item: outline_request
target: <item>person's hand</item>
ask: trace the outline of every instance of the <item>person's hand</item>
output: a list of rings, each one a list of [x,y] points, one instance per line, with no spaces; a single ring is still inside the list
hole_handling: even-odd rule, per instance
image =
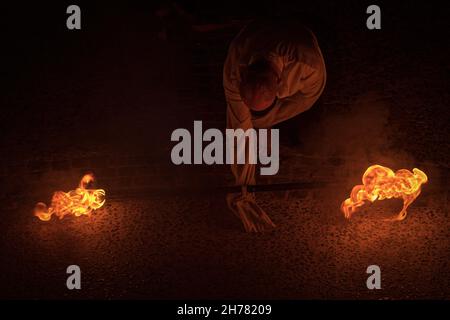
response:
[[[227,194],[227,204],[230,209],[242,222],[247,233],[248,232],[263,232],[271,230],[276,227],[269,217],[264,211],[256,202],[255,195],[246,191],[246,187],[243,187],[242,193],[232,194]]]

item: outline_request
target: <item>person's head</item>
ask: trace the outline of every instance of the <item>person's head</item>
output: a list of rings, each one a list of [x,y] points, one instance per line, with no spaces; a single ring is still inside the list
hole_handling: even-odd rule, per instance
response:
[[[279,77],[273,65],[268,60],[260,59],[241,70],[241,75],[240,94],[244,103],[253,111],[261,111],[271,106],[276,98],[279,84]]]

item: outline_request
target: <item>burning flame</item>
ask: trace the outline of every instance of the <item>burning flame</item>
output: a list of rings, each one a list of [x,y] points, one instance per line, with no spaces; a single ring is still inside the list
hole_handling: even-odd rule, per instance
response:
[[[403,220],[407,214],[406,209],[419,195],[421,191],[421,185],[428,181],[427,175],[422,171],[416,168],[411,171],[404,169],[399,170],[394,173],[391,169],[380,165],[371,165],[365,172],[362,178],[363,185],[357,185],[353,188],[349,198],[341,203],[341,208],[346,218],[350,218],[353,213],[367,201],[373,202],[376,200],[380,200],[394,198],[403,198],[403,207],[398,216],[389,220]]]
[[[101,189],[87,189],[88,185],[94,181],[95,179],[93,174],[85,174],[80,181],[79,187],[68,192],[56,191],[53,195],[50,208],[48,208],[46,204],[41,202],[37,203],[34,210],[34,215],[38,217],[41,221],[46,221],[50,220],[52,215],[54,214],[61,219],[66,215],[71,214],[76,216],[87,215],[89,216],[93,211],[103,206],[105,202],[105,190]]]

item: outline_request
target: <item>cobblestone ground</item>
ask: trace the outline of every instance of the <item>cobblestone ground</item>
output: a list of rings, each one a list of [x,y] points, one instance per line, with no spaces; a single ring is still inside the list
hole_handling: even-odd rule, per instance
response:
[[[83,33],[67,38],[63,30],[52,31],[51,18],[42,30],[16,26],[17,37],[7,36],[12,45],[4,51],[8,80],[3,82],[4,128],[0,141],[2,149],[0,180],[3,217],[0,222],[2,256],[0,296],[10,298],[296,298],[420,299],[450,297],[448,186],[450,160],[449,125],[449,57],[447,17],[428,3],[418,9],[403,2],[383,8],[383,30],[370,32],[365,29],[365,7],[355,0],[339,4],[311,3],[300,12],[317,35],[327,64],[328,82],[323,96],[311,110],[280,127],[282,139],[280,173],[276,176],[259,180],[263,183],[296,181],[325,182],[327,187],[296,191],[259,194],[257,199],[278,226],[274,232],[249,236],[226,208],[223,194],[159,195],[157,190],[178,187],[213,187],[233,184],[228,167],[176,167],[170,163],[170,132],[179,127],[192,128],[194,120],[202,120],[205,127],[225,128],[225,107],[221,85],[221,68],[228,44],[244,20],[257,14],[249,10],[239,15],[214,15],[214,9],[204,8],[198,22],[219,23],[236,19],[236,26],[210,32],[169,33],[168,39],[157,37],[161,25],[149,18],[150,7],[127,16],[118,10],[107,13]],[[367,167],[375,162],[397,169],[418,167],[427,173],[430,180],[410,209],[406,220],[399,223],[383,222],[380,218],[400,210],[399,201],[384,201],[367,207],[349,221],[344,219],[338,208]],[[39,221],[30,214],[36,201],[49,201],[53,190],[71,190],[85,171],[95,171],[98,186],[107,190],[107,204],[90,218]],[[81,265],[84,289],[76,293],[65,288],[66,267],[71,264]],[[370,291],[365,287],[367,265],[378,264],[382,271],[382,290]],[[272,13],[299,11],[296,5],[275,6]],[[114,33],[106,26],[115,22]]]

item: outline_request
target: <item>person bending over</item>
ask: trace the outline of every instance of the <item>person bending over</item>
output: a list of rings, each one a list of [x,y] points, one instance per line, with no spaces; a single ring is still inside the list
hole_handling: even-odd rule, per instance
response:
[[[324,60],[316,38],[312,31],[295,21],[289,20],[256,20],[251,22],[239,32],[230,44],[223,71],[223,82],[227,106],[227,128],[246,130],[252,128],[259,129],[264,128],[269,129],[276,124],[293,117],[311,108],[323,92],[326,81],[326,70]],[[232,164],[231,168],[236,184],[242,186],[242,194],[227,194],[227,205],[241,220],[247,232],[262,232],[276,227],[268,216],[257,204],[254,194],[248,193],[246,186],[255,184],[255,164],[249,164],[246,158],[246,164]]]

